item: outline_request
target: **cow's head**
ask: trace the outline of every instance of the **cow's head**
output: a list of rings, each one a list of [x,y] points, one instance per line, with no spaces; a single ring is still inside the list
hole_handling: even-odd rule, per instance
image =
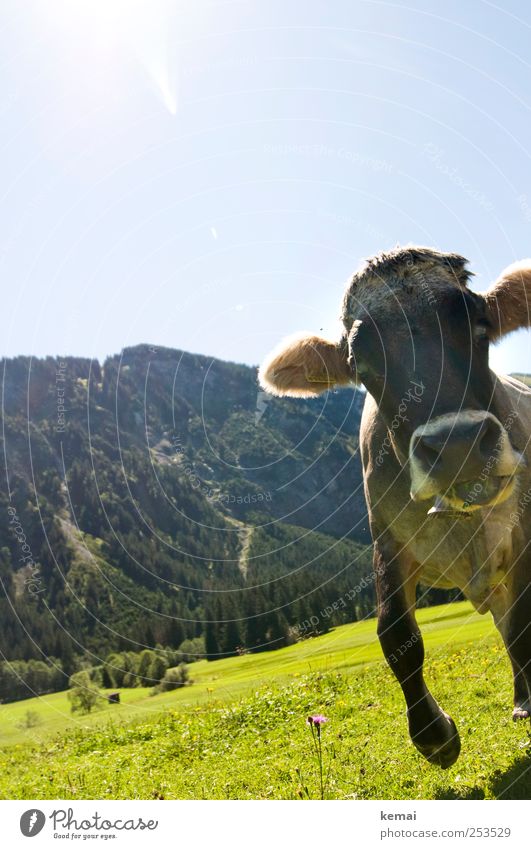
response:
[[[365,263],[352,279],[345,294],[342,315],[344,334],[337,344],[313,335],[298,335],[283,342],[264,363],[258,376],[263,387],[276,395],[311,397],[335,386],[362,383],[377,402],[388,429],[388,445],[404,467],[409,462],[413,500],[443,498],[443,503],[465,511],[504,501],[513,489],[515,475],[523,462],[521,454],[512,446],[508,429],[491,411],[495,378],[488,364],[489,344],[512,331],[531,324],[531,259],[510,265],[486,293],[476,294],[467,287],[470,275],[463,257],[426,248],[414,247],[383,253]],[[371,459],[378,466],[388,450],[382,446],[382,452]]]

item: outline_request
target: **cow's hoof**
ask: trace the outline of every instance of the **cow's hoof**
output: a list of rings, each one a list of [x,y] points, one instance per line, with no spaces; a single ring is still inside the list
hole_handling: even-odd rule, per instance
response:
[[[445,770],[453,765],[459,757],[461,746],[459,734],[453,721],[446,713],[442,713],[434,720],[420,733],[412,736],[412,741],[419,752],[431,763]]]
[[[516,706],[513,710],[512,715],[513,721],[519,721],[517,720],[527,719],[531,717],[530,709],[523,706]]]

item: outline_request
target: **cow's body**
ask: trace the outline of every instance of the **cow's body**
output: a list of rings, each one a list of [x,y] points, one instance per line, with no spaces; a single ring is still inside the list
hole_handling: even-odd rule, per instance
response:
[[[531,717],[531,390],[515,379],[495,375],[488,366],[488,343],[517,328],[530,325],[528,305],[531,300],[531,260],[509,267],[486,293],[478,295],[468,289],[469,274],[464,258],[423,248],[398,249],[368,261],[352,279],[345,296],[343,308],[344,336],[335,344],[309,334],[286,341],[263,366],[259,375],[263,386],[278,395],[313,396],[335,385],[362,382],[368,390],[360,431],[365,490],[373,540],[378,603],[378,632],[383,651],[404,692],[411,737],[418,750],[430,761],[446,768],[456,760],[461,746],[457,729],[429,692],[423,677],[424,646],[415,618],[417,585],[458,587],[482,614],[490,611],[506,645],[514,673],[514,719]]]

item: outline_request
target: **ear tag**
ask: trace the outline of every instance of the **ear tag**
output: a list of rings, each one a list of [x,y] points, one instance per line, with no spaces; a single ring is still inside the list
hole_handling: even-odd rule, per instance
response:
[[[325,384],[329,385],[330,381],[328,377],[315,375],[310,375],[306,374],[306,380],[310,383]]]

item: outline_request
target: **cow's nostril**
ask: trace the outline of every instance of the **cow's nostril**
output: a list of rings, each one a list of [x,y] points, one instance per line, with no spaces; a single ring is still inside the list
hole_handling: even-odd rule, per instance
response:
[[[440,451],[426,444],[423,444],[422,449],[424,455],[426,459],[432,462],[436,462],[440,457]]]
[[[424,448],[438,455],[442,452],[447,442],[447,435],[431,434],[421,437],[421,441]]]
[[[433,436],[423,436],[418,438],[414,446],[414,454],[420,459],[431,466],[438,462],[440,458],[442,449],[444,445],[444,440],[441,440]]]

